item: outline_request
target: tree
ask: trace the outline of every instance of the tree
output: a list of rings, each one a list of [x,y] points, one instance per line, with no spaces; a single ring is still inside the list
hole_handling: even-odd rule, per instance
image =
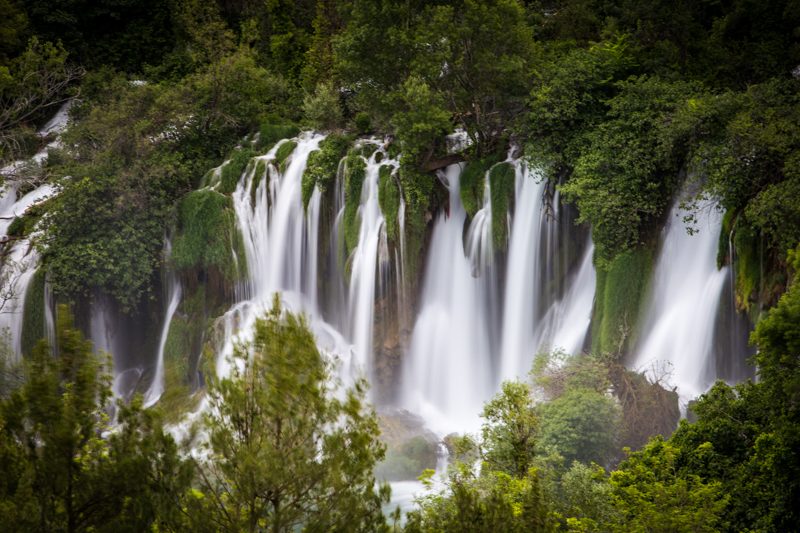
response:
[[[0,468],[3,474],[0,484],[0,528],[4,531],[144,531],[158,522],[161,530],[175,529],[182,519],[182,500],[191,479],[190,465],[179,458],[175,442],[162,429],[157,412],[142,411],[140,399],[127,406],[119,405],[116,425],[112,425],[108,410],[111,392],[104,362],[92,353],[91,344],[73,327],[71,313],[63,305],[58,312],[57,342],[58,356],[53,356],[46,342],[40,341],[25,366],[25,382],[0,404]]]
[[[450,470],[443,490],[418,499],[419,509],[409,513],[406,530],[411,532],[432,531],[452,532],[465,531],[487,532],[500,531],[550,531],[552,526],[545,504],[538,471],[534,466],[534,458],[537,423],[530,386],[519,382],[504,382],[501,391],[485,405],[483,413],[482,441],[476,443],[468,436],[457,441],[455,462]],[[428,470],[423,476],[423,481],[431,487],[433,471]],[[479,454],[482,460],[480,472],[476,473],[474,458]]]
[[[210,523],[197,523],[194,527],[228,531],[292,531],[299,527],[314,531],[342,530],[353,531],[379,531],[387,527],[380,506],[388,500],[388,485],[376,486],[373,469],[384,454],[384,447],[377,439],[379,431],[375,414],[364,405],[365,383],[360,381],[351,389],[342,391],[334,389],[330,368],[319,352],[304,319],[287,311],[283,315],[276,295],[271,311],[256,322],[253,341],[236,349],[230,376],[212,380],[209,393],[207,460],[200,462],[201,488],[205,494],[200,503],[208,514]]]

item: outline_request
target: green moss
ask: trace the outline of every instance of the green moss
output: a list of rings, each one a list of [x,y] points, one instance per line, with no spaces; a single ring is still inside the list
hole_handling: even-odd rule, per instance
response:
[[[9,226],[6,232],[8,236],[15,237],[19,237],[25,235],[25,221],[23,217],[15,217]]]
[[[757,310],[753,304],[759,301],[759,290],[762,279],[760,244],[760,237],[757,231],[743,219],[739,218],[733,235],[735,280],[735,291],[737,308],[752,314]]]
[[[351,148],[347,155],[350,156],[360,156],[368,159],[378,150],[379,146],[377,144],[362,142],[357,144]]]
[[[345,206],[343,222],[345,242],[348,253],[357,247],[360,227],[360,220],[358,214],[366,168],[366,164],[363,158],[357,155],[352,154],[347,156],[346,164],[345,183]]]
[[[289,157],[294,151],[297,145],[295,141],[289,141],[283,142],[275,152],[275,165],[279,168],[281,172],[285,171],[286,167]]]
[[[724,216],[718,242],[717,263],[717,267],[721,268],[729,262],[731,232],[734,226],[736,218],[734,215],[733,211],[727,211]]]
[[[39,340],[46,337],[45,314],[45,272],[40,268],[35,273],[28,287],[24,296],[23,325],[22,329],[21,344],[23,354],[28,354]]]
[[[249,148],[239,148],[233,152],[228,162],[222,167],[220,175],[220,181],[219,192],[226,194],[232,193],[235,189],[244,171],[250,163],[252,158],[256,155],[255,151]]]
[[[598,352],[622,355],[626,350],[634,342],[641,304],[646,291],[653,265],[653,251],[646,247],[640,247],[621,254],[611,261],[606,271],[598,268],[596,313],[594,319],[600,325],[593,329],[593,349]]]
[[[192,321],[177,313],[171,322],[164,350],[164,369],[165,389],[159,404],[169,421],[178,421],[182,415],[192,409],[197,400],[192,397],[188,383],[188,377],[190,365],[192,339],[196,332],[196,325],[202,321]]]
[[[468,215],[472,218],[483,205],[485,186],[485,173],[499,160],[499,156],[494,154],[483,158],[472,160],[467,163],[460,177],[460,190],[462,203]]]
[[[187,194],[180,202],[178,208],[178,225],[172,253],[172,261],[177,269],[196,269],[215,270],[229,282],[237,281],[242,276],[241,265],[244,261],[238,261],[239,265],[234,261],[232,251],[237,253],[242,249],[241,238],[237,229],[231,198],[210,189],[203,189]]]
[[[256,147],[259,151],[265,152],[272,148],[280,140],[294,137],[299,134],[299,128],[292,124],[278,124],[265,122],[260,125],[258,141]]]
[[[316,150],[309,155],[307,166],[302,179],[302,189],[303,204],[306,208],[316,185],[324,193],[334,184],[340,161],[345,155],[352,141],[352,137],[343,135],[331,134],[320,143],[319,150]]]
[[[491,193],[492,231],[494,249],[498,251],[505,251],[507,247],[508,233],[508,216],[509,209],[514,199],[515,185],[515,173],[513,165],[504,162],[493,166],[489,174]]]
[[[257,190],[261,182],[265,178],[266,170],[266,164],[264,160],[259,159],[256,165],[254,176],[251,185],[250,193],[251,199],[251,203],[255,205],[255,198]]]
[[[431,202],[436,200],[435,178],[430,174],[419,171],[413,165],[400,165],[400,180],[405,200],[405,233],[406,247],[404,271],[408,280],[415,280],[419,278],[417,274],[424,265],[423,251],[425,243],[428,215],[431,210]]]
[[[393,167],[386,165],[382,165],[379,170],[379,203],[385,220],[387,236],[391,240],[397,242],[399,238],[399,224],[398,217],[401,195],[401,191],[396,180],[396,174]]]

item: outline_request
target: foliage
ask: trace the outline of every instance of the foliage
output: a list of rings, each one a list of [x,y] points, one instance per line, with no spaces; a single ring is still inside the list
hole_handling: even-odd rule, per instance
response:
[[[316,185],[323,193],[332,189],[336,179],[340,164],[352,142],[352,137],[333,133],[329,135],[320,142],[319,150],[313,151],[309,156],[306,168],[302,178],[303,202],[306,208]]]
[[[458,456],[467,458],[472,455],[470,448],[476,446],[482,453],[483,463],[480,475],[476,475],[472,464],[457,462],[451,469],[442,491],[418,499],[419,509],[408,514],[407,531],[551,531],[552,524],[547,512],[537,470],[533,466],[537,425],[529,384],[517,382],[505,382],[500,393],[484,406],[483,416],[482,439],[480,443],[462,440]],[[432,485],[432,470],[422,477],[424,483]]]
[[[343,119],[342,112],[339,103],[339,95],[333,85],[329,82],[322,82],[317,85],[315,92],[306,95],[303,101],[303,109],[305,120],[314,128],[320,130],[332,130],[342,125]]]
[[[212,380],[208,398],[212,407],[206,416],[209,435],[207,460],[201,463],[201,486],[206,496],[198,502],[209,514],[205,527],[216,529],[291,531],[300,526],[316,530],[376,531],[386,527],[380,505],[388,499],[387,488],[376,486],[373,471],[375,464],[383,457],[384,449],[377,439],[378,427],[374,413],[364,406],[365,382],[360,382],[340,396],[332,389],[330,370],[318,350],[304,319],[287,312],[283,316],[277,298],[266,316],[256,322],[254,340],[249,345],[237,347],[230,376]]]
[[[710,532],[717,531],[717,525],[722,521],[724,509],[729,499],[718,482],[703,482],[699,476],[693,475],[684,476],[676,474],[676,467],[679,460],[679,449],[657,438],[640,451],[632,454],[611,476],[610,480],[617,509],[619,513],[619,525],[613,529],[619,531],[699,531]]]
[[[538,419],[532,405],[530,385],[519,382],[504,382],[499,393],[485,405],[482,416],[485,421],[482,427],[482,441],[486,451],[483,458],[488,467],[493,471],[499,471],[518,477],[525,477],[532,463],[535,451],[534,444],[538,428]]]
[[[0,404],[0,460],[4,474],[0,487],[0,523],[5,531],[145,530],[158,524],[170,530],[181,523],[180,501],[190,481],[190,471],[186,463],[179,458],[176,445],[168,434],[164,433],[156,413],[141,410],[140,399],[129,406],[119,406],[116,429],[105,437],[99,436],[111,428],[106,408],[110,398],[109,379],[102,363],[92,353],[91,345],[73,328],[71,315],[65,306],[58,311],[57,337],[59,358],[53,357],[45,341],[38,343],[26,365],[26,379],[23,386]]]
[[[171,260],[177,270],[201,269],[207,272],[213,271],[230,281],[235,281],[242,275],[237,264],[233,259],[233,255],[240,249],[240,238],[230,198],[210,189],[201,189],[187,194],[181,201],[178,208],[178,219],[177,230],[172,253]]]
[[[385,221],[386,232],[389,239],[398,242],[401,237],[399,233],[399,215],[400,203],[402,192],[399,186],[399,176],[397,170],[391,166],[387,165],[382,165],[379,169],[379,187],[378,196],[380,205]]]
[[[633,81],[620,84],[621,93],[609,101],[609,119],[588,134],[588,145],[576,163],[573,178],[561,188],[566,197],[576,202],[580,211],[579,222],[590,222],[596,249],[596,261],[604,266],[619,254],[642,244],[662,216],[678,184],[678,175],[687,150],[683,132],[671,125],[671,116],[675,114],[681,100],[690,96],[697,88],[687,83],[667,83],[655,78],[640,78]]]
[[[449,113],[443,107],[443,100],[421,77],[409,77],[404,83],[402,89],[403,109],[393,114],[392,123],[401,145],[404,162],[416,164],[428,159],[433,155],[437,147],[441,145],[444,136],[451,128]]]
[[[653,266],[653,253],[648,247],[639,247],[616,257],[606,269],[600,267],[598,271],[595,307],[592,330],[593,352],[622,355],[635,339],[640,306],[643,300]]]
[[[492,168],[489,173],[491,196],[492,226],[492,233],[494,250],[506,251],[510,229],[508,225],[508,217],[515,194],[515,169],[510,163],[500,163]]]
[[[360,227],[359,208],[361,200],[364,178],[365,180],[366,162],[362,157],[357,155],[348,155],[345,161],[345,208],[343,218],[343,224],[345,243],[348,251],[352,251],[357,247]]]
[[[586,463],[591,462],[607,465],[611,463],[617,452],[618,437],[621,418],[621,411],[614,398],[596,390],[576,388],[568,390],[561,396],[541,405],[538,412],[541,421],[540,436],[540,444],[544,447],[550,447],[558,452],[568,462],[575,460]]]
[[[26,50],[7,64],[0,63],[0,169],[0,176],[4,179],[14,178],[14,168],[6,166],[12,161],[32,155],[37,147],[30,145],[38,143],[30,137],[37,124],[42,124],[49,114],[75,94],[74,85],[84,75],[84,69],[67,63],[67,53],[61,45],[48,42],[41,42],[36,36],[29,40]]]

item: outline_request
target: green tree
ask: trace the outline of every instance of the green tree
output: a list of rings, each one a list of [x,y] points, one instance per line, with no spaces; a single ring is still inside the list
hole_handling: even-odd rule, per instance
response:
[[[659,532],[692,531],[713,532],[721,522],[728,497],[718,481],[705,482],[697,475],[682,475],[676,472],[680,454],[679,448],[657,437],[642,450],[634,453],[612,473],[610,479],[619,521],[611,530],[616,531],[646,531]]]
[[[191,478],[190,465],[180,459],[174,440],[162,430],[157,412],[142,411],[139,399],[129,406],[119,405],[116,424],[112,426],[108,411],[110,397],[109,378],[102,360],[93,354],[91,346],[72,325],[72,316],[63,305],[58,312],[57,343],[59,355],[53,356],[45,340],[39,343],[26,364],[24,384],[0,404],[0,465],[4,474],[0,483],[0,527],[5,531],[144,531],[157,524],[166,531],[175,528],[182,522],[182,500]]]
[[[237,348],[230,377],[212,380],[209,392],[210,410],[206,418],[208,433],[208,458],[200,464],[201,487],[206,496],[200,501],[207,511],[210,522],[204,524],[199,518],[197,528],[228,531],[292,531],[299,527],[311,530],[379,531],[387,527],[380,506],[388,500],[388,485],[377,486],[373,472],[376,463],[383,458],[384,447],[377,439],[379,431],[375,414],[364,405],[365,383],[360,382],[340,395],[334,388],[329,367],[319,352],[304,319],[285,311],[283,315],[276,296],[272,309],[256,323],[253,342]]]
[[[419,508],[409,513],[406,530],[412,532],[432,531],[451,532],[467,531],[484,532],[502,531],[517,532],[528,531],[539,532],[552,530],[552,523],[547,509],[538,471],[534,466],[534,456],[537,425],[530,385],[518,382],[504,382],[501,391],[484,407],[483,416],[482,440],[476,444],[469,437],[459,440],[455,464],[451,466],[443,490],[418,499]],[[427,470],[422,478],[430,487],[433,483],[433,471]],[[473,461],[478,451],[483,464],[478,475]]]

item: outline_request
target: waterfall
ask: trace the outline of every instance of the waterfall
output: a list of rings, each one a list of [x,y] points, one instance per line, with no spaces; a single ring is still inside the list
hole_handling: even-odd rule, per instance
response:
[[[473,277],[472,261],[464,253],[463,229],[467,215],[461,203],[459,180],[461,169],[460,165],[451,165],[446,172],[450,203],[449,214],[441,213],[435,225],[426,268],[420,310],[413,330],[410,349],[405,362],[403,396],[408,408],[422,415],[431,425],[433,429],[442,433],[475,429],[476,420],[484,402],[493,392],[489,338],[489,319],[487,315],[485,279]]]
[[[13,185],[5,186],[0,204],[0,234],[2,238],[0,244],[11,247],[10,251],[5,257],[0,265],[0,330],[7,330],[10,336],[11,348],[16,357],[22,354],[22,333],[25,298],[28,288],[39,265],[39,256],[28,238],[17,239],[8,235],[8,230],[15,217],[21,217],[29,207],[53,195],[56,190],[51,184],[44,184],[16,200],[17,188]]]
[[[174,273],[170,270],[166,277],[166,293],[170,295],[166,301],[167,305],[161,332],[160,337],[157,355],[155,372],[150,386],[144,397],[144,406],[149,407],[153,405],[159,400],[165,389],[164,366],[164,351],[168,337],[171,323],[181,299],[181,286]],[[171,248],[171,244],[169,239],[165,239],[165,259],[170,258]]]
[[[679,201],[671,210],[662,247],[657,260],[649,297],[636,350],[634,367],[652,375],[672,371],[672,376],[667,380],[676,386],[682,399],[690,399],[704,392],[714,379],[712,347],[715,319],[727,276],[728,266],[718,270],[716,261],[722,214],[711,205],[702,206],[697,217],[698,234],[689,235],[681,222]],[[671,368],[660,368],[664,364]]]
[[[222,334],[218,352],[217,373],[227,375],[235,343],[250,340],[255,320],[271,306],[273,295],[278,292],[286,310],[306,313],[320,350],[330,356],[346,381],[367,374],[372,357],[373,315],[378,269],[389,261],[384,224],[378,196],[380,167],[386,165],[397,167],[399,163],[388,158],[381,148],[367,159],[358,212],[360,224],[358,243],[352,252],[349,290],[345,291],[340,262],[343,243],[340,232],[344,208],[344,186],[341,165],[332,196],[332,209],[337,213],[326,250],[320,250],[320,221],[324,207],[322,192],[316,187],[304,212],[301,194],[302,180],[310,153],[317,149],[324,136],[306,132],[294,140],[297,144],[283,172],[275,162],[275,153],[284,141],[256,160],[265,165],[249,164],[232,196],[238,226],[242,234],[249,276],[245,298],[234,305],[221,319]],[[335,279],[326,282],[325,292],[317,285],[320,266]],[[349,318],[326,322],[323,314],[335,314],[345,308]],[[368,144],[379,144],[371,139]],[[320,294],[326,298],[320,302]]]
[[[368,371],[372,360],[373,348],[372,344],[374,307],[376,283],[376,274],[380,254],[382,263],[386,261],[387,248],[384,218],[380,208],[378,195],[380,167],[389,163],[396,167],[396,162],[377,161],[376,157],[383,152],[375,151],[367,161],[358,214],[360,221],[358,244],[353,252],[349,299],[350,305],[351,331],[355,346],[356,363],[361,370]]]
[[[589,240],[578,270],[570,284],[564,298],[554,303],[545,321],[549,327],[549,335],[545,333],[539,343],[540,346],[547,346],[551,349],[558,349],[570,354],[580,353],[590,327],[593,300],[595,295],[596,281],[593,259],[594,246]]]
[[[523,376],[528,372],[537,348],[534,341],[537,308],[540,304],[540,286],[537,282],[537,277],[546,258],[541,258],[540,249],[543,228],[547,223],[547,215],[544,208],[543,199],[545,184],[543,177],[522,163],[516,163],[515,168],[515,184],[516,208],[510,234],[504,303],[500,371],[500,379],[507,380]]]

